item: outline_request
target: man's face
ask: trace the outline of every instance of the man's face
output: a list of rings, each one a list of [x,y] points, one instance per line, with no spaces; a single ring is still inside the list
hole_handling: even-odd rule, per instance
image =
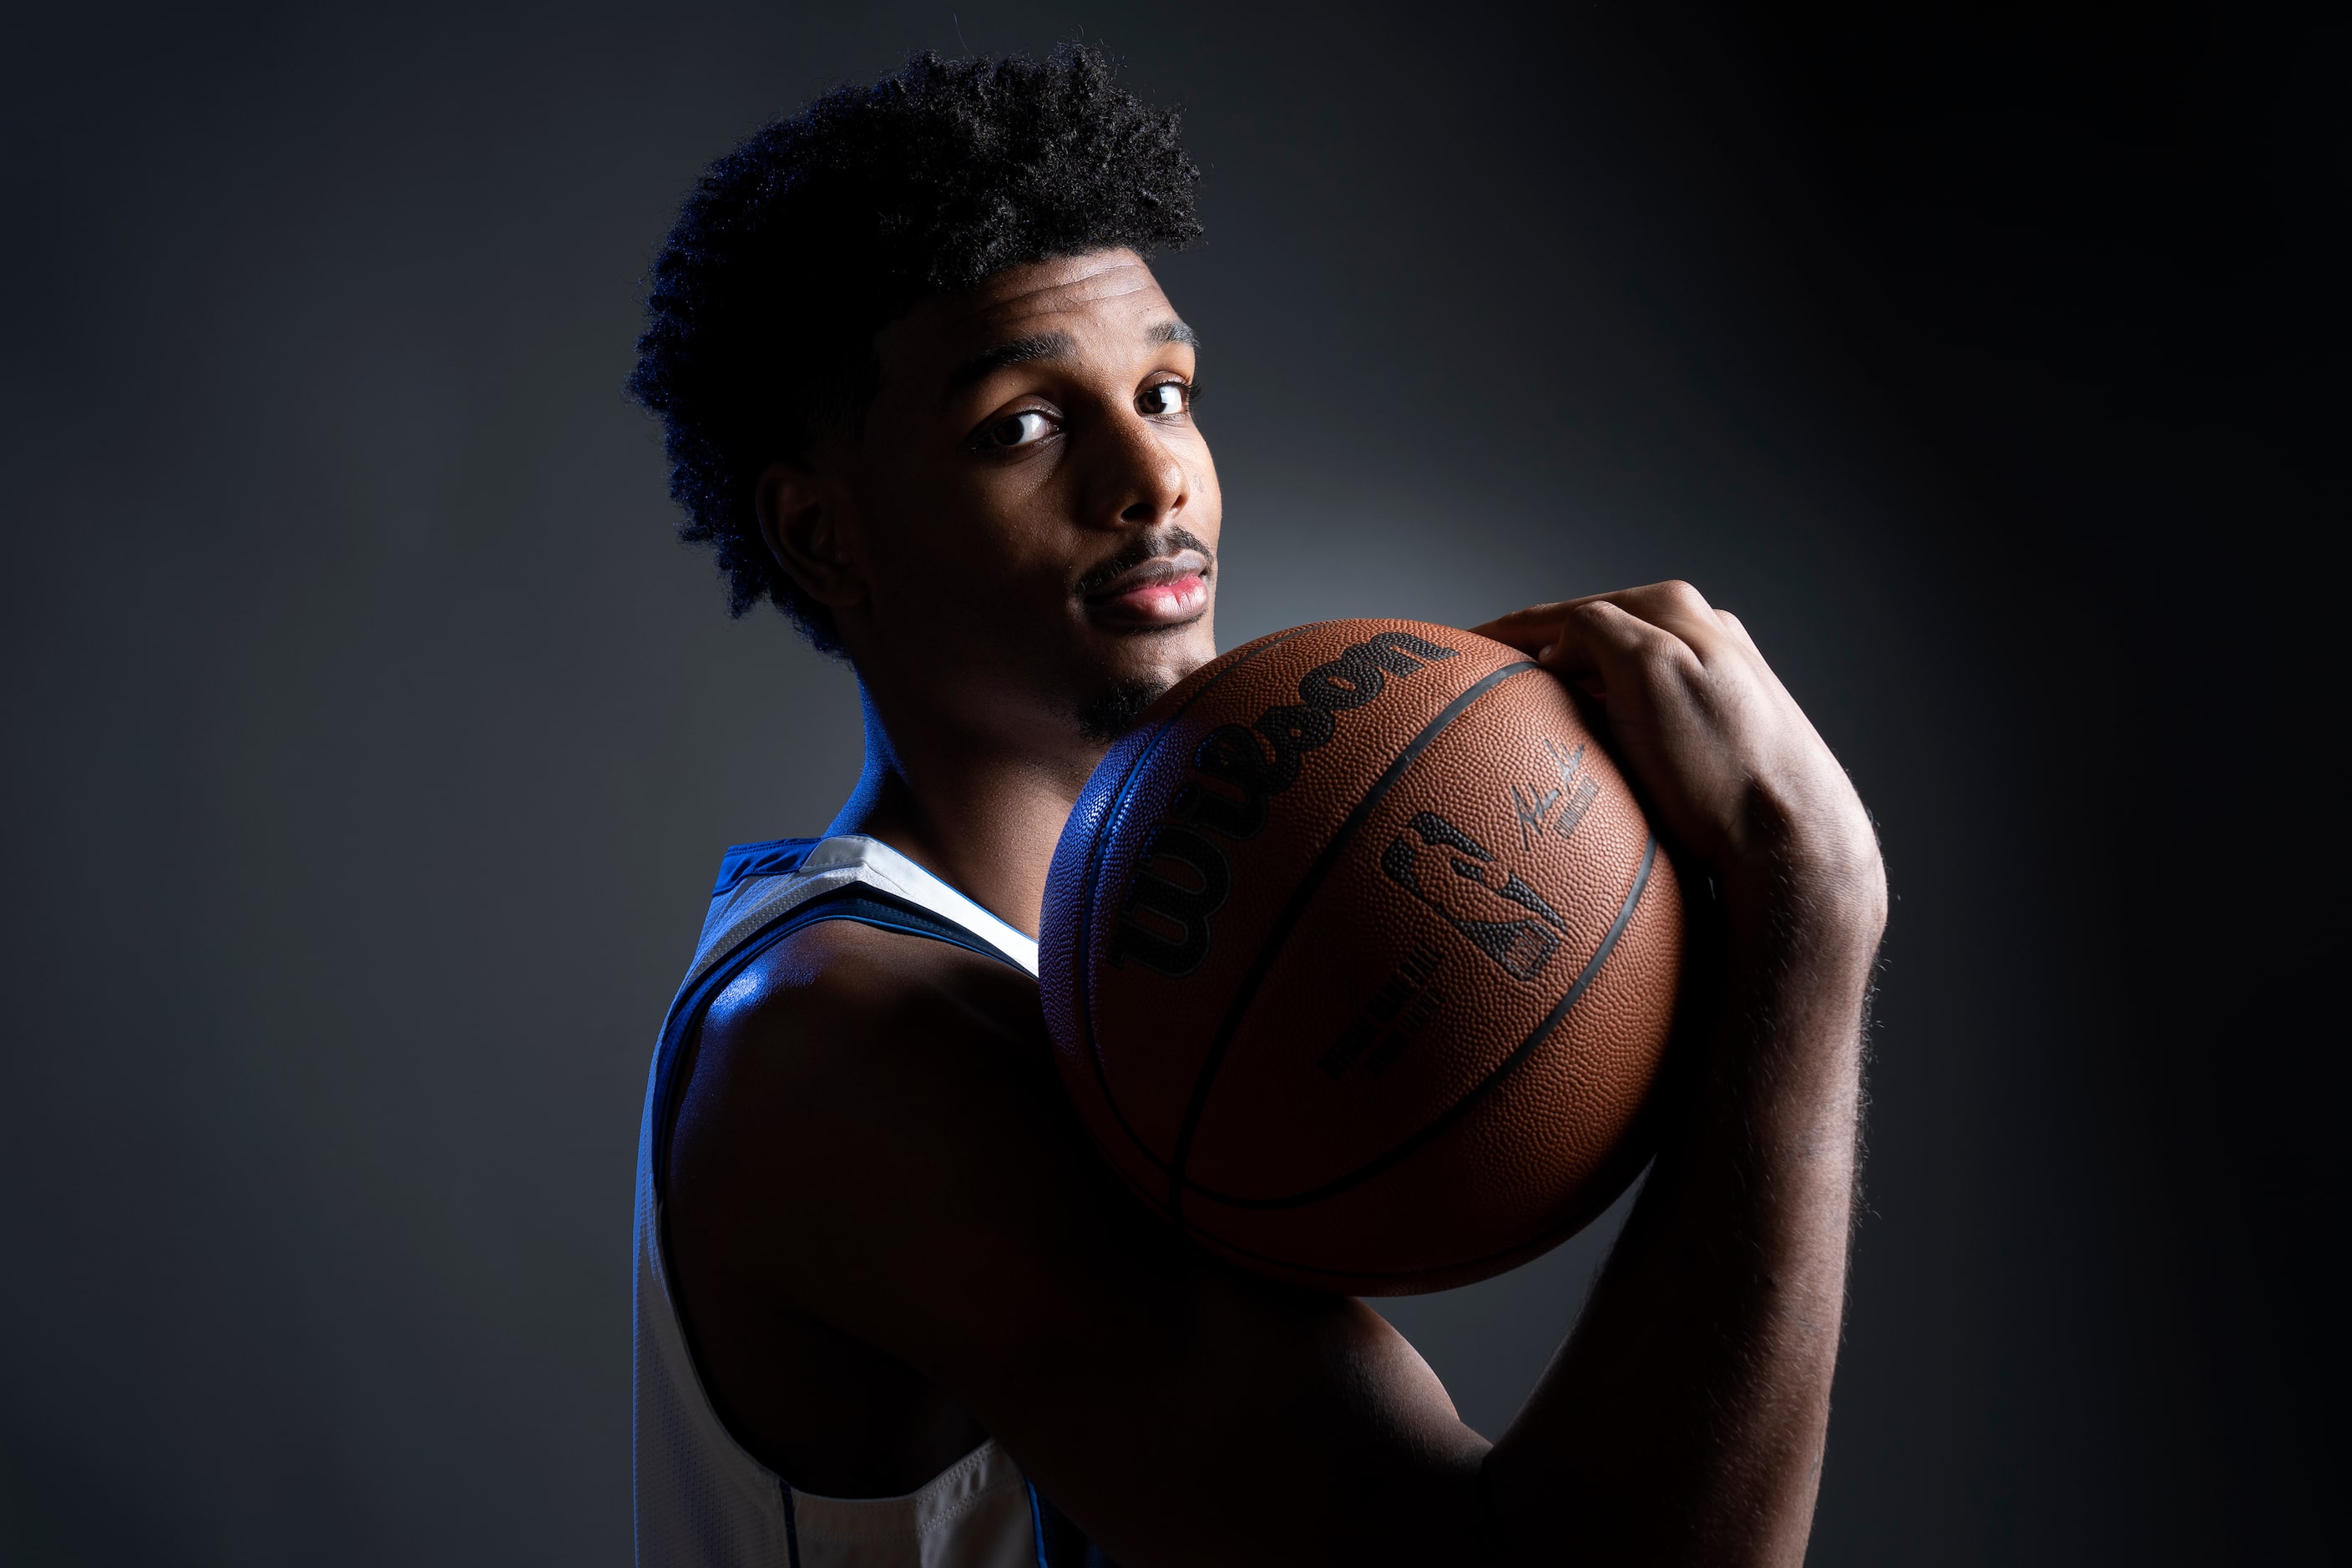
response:
[[[1063,742],[1076,732],[1105,739],[1160,691],[1213,656],[1213,607],[1222,504],[1213,463],[1191,415],[1196,345],[1146,266],[1131,252],[1111,251],[1011,268],[968,292],[929,300],[879,335],[880,385],[857,437],[844,439],[845,553],[855,564],[856,597],[835,607],[845,647],[879,699],[920,704],[961,729]]]

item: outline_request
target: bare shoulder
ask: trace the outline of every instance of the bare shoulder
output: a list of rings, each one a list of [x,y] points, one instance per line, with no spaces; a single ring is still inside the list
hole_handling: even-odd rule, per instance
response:
[[[667,1179],[672,1226],[696,1229],[719,1256],[769,1259],[761,1287],[774,1301],[827,1321],[872,1326],[874,1314],[927,1293],[909,1268],[945,1279],[1002,1273],[1019,1258],[1062,1251],[1076,1233],[1157,1231],[1087,1146],[1058,1085],[1033,978],[1001,963],[944,943],[835,921],[795,932],[715,1001],[681,1089]]]
[[[894,1053],[872,1047],[898,1040],[917,1049],[946,1035],[968,1040],[975,1037],[1043,1049],[1042,1019],[1034,979],[1003,963],[940,941],[887,931],[848,920],[806,926],[767,952],[714,1001],[703,1028],[705,1058],[740,1067],[813,1071],[843,1057],[840,1066],[884,1067]]]
[[[898,1130],[928,1122],[977,1090],[1029,1094],[1054,1087],[1034,980],[999,962],[944,942],[882,931],[853,921],[825,921],[794,933],[765,954],[713,1001],[682,1087],[673,1140],[673,1175],[692,1180],[698,1150],[751,1138],[768,1163],[824,1164],[839,1151],[898,1141]],[[747,1151],[730,1150],[728,1163],[740,1173]]]

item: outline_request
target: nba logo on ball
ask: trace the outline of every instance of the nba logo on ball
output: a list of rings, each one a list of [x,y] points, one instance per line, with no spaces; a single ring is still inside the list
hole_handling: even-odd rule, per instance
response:
[[[1047,892],[1039,959],[1045,1009],[1065,1083],[1094,1140],[1132,1188],[1202,1243],[1251,1268],[1301,1284],[1362,1294],[1404,1294],[1471,1282],[1539,1255],[1605,1209],[1647,1157],[1641,1113],[1664,1057],[1681,964],[1684,914],[1674,874],[1635,801],[1558,679],[1501,643],[1423,622],[1325,622],[1248,643],[1202,668],[1165,695],[1096,770],[1062,834]]]

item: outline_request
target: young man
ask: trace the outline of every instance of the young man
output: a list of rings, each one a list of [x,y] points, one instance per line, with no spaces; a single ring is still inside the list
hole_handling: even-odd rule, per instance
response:
[[[1841,1318],[1857,1113],[1861,1015],[1885,900],[1873,832],[1843,774],[1735,619],[1679,583],[1534,608],[1482,626],[1594,694],[1612,742],[1696,887],[1715,887],[1706,1007],[1664,1146],[1580,1322],[1517,1420],[1494,1442],[1466,1428],[1415,1352],[1361,1302],[1272,1285],[1197,1251],[1127,1195],[1066,1108],[1043,1034],[1032,940],[1056,835],[1107,740],[1212,653],[1221,495],[1191,404],[1197,344],[1143,259],[1197,233],[1175,127],[1115,89],[1097,56],[1066,49],[1046,64],[919,61],[868,91],[839,91],[721,159],[696,189],[657,267],[635,391],[664,417],[688,538],[715,543],[738,610],[768,598],[856,668],[866,700],[865,774],[825,836],[730,851],[695,964],[656,1053],[639,1163],[635,1458],[638,1561],[649,1564],[1129,1564],[1799,1562],[1811,1515]]]

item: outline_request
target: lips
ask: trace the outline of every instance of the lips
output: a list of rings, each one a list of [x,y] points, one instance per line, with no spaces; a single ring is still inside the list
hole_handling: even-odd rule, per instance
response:
[[[1196,618],[1206,607],[1208,560],[1202,552],[1188,549],[1138,564],[1087,594],[1084,601],[1091,616],[1116,625],[1142,627],[1180,625]]]

